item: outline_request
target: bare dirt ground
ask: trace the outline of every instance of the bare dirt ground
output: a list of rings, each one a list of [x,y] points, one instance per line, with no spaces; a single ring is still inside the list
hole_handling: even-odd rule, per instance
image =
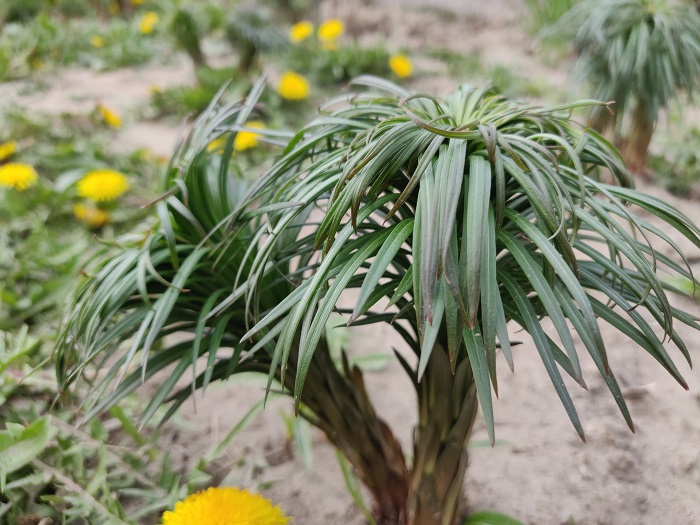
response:
[[[630,433],[591,361],[582,361],[589,392],[569,384],[586,431],[587,443],[582,443],[572,428],[532,345],[523,334],[513,332],[513,338],[526,343],[514,349],[516,373],[511,375],[501,361],[500,398],[495,404],[497,447],[473,447],[465,487],[469,510],[496,509],[536,525],[653,525],[665,523],[700,524],[700,373],[689,369],[678,352],[672,353],[691,388],[686,393],[643,351],[608,327],[603,327],[611,362],[625,391],[636,426],[636,434]],[[392,51],[406,49],[419,56],[428,46],[447,48],[464,53],[479,49],[483,62],[503,65],[528,78],[544,78],[554,88],[571,91],[565,63],[558,67],[543,65],[535,52],[536,46],[519,21],[524,9],[518,0],[452,0],[448,2],[437,0],[377,0],[373,2],[349,0],[322,3],[322,12],[345,19],[349,31],[370,39],[385,41]],[[313,470],[305,470],[290,450],[280,409],[290,414],[288,403],[274,402],[252,420],[235,439],[220,462],[217,475],[228,483],[258,488],[281,505],[301,525],[360,525],[365,522],[345,490],[334,452],[321,434],[313,433]],[[187,64],[99,74],[83,71],[65,71],[47,93],[23,95],[21,84],[0,86],[0,98],[52,111],[87,111],[100,101],[128,113],[127,125],[119,137],[120,149],[145,145],[161,155],[169,154],[177,135],[173,123],[141,122],[138,111],[147,100],[150,86],[182,83],[193,77]],[[221,439],[262,395],[264,383],[236,382],[211,387],[204,398],[197,397],[197,411],[188,403],[180,415],[187,425],[170,425],[166,438],[176,462],[192,463],[200,452]],[[382,371],[365,375],[379,414],[386,418],[408,451],[415,414],[413,394],[401,368],[392,360]],[[426,58],[418,58],[420,73],[410,87],[444,94],[466,79],[449,79],[442,65]],[[348,346],[350,353],[389,353],[394,337],[386,327],[353,331]],[[668,199],[696,221],[700,220],[699,206],[672,197],[652,185],[642,189]],[[698,358],[700,335],[679,326],[693,356]],[[482,420],[478,419],[473,437],[476,444],[487,438]],[[676,304],[700,315],[700,307],[690,300],[678,298]]]

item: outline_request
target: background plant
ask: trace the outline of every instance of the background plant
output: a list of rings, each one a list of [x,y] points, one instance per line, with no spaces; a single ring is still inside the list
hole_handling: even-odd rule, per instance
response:
[[[277,52],[285,48],[288,41],[278,26],[272,23],[272,15],[265,7],[257,6],[248,8],[240,8],[230,16],[226,28],[226,35],[230,43],[237,49],[239,57],[238,66],[240,71],[247,72],[254,66],[259,55],[266,52]]]
[[[83,414],[70,404],[52,406],[59,394],[53,369],[46,366],[55,343],[57,327],[92,244],[93,229],[74,216],[74,207],[79,201],[74,185],[87,171],[108,166],[130,174],[131,181],[156,195],[148,180],[158,168],[157,160],[141,151],[124,157],[105,151],[113,132],[86,116],[28,114],[17,109],[8,109],[1,115],[3,144],[15,143],[14,151],[2,162],[18,162],[33,166],[39,175],[35,184],[22,191],[12,188],[0,188],[0,388],[0,524],[44,523],[133,523],[150,518],[210,477],[203,470],[175,471],[157,444],[159,434],[152,428],[146,438],[135,431],[129,411],[119,406],[102,418],[93,419],[88,427],[78,428]],[[113,207],[110,223],[98,230],[102,240],[109,240],[115,230],[145,218],[134,202],[125,201]]]
[[[348,45],[340,45],[334,49],[324,49],[317,40],[311,38],[290,48],[288,59],[289,66],[296,71],[311,72],[314,82],[321,86],[341,85],[362,74],[369,74],[385,76],[389,75],[389,53],[383,45],[368,47],[352,43]]]
[[[556,22],[577,3],[577,0],[525,0],[525,5],[528,11],[529,19],[529,29],[534,34],[538,34],[544,29],[549,27]]]
[[[653,171],[659,182],[675,195],[697,197],[697,185],[700,175],[700,129],[694,126],[681,123],[676,123],[680,129],[677,134],[663,134],[658,141],[660,146],[659,153],[650,155],[649,166]]]
[[[691,94],[700,81],[700,14],[688,3],[665,0],[607,0],[603,1],[585,1],[578,4],[559,21],[553,32],[571,41],[576,52],[579,56],[575,70],[577,77],[589,83],[594,98],[615,102],[612,113],[605,108],[593,109],[590,124],[598,131],[613,130],[626,162],[633,173],[641,173],[644,168],[648,148],[660,112],[682,96]]]

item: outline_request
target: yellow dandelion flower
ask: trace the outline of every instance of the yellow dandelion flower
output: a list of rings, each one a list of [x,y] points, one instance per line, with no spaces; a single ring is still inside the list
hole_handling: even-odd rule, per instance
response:
[[[396,76],[400,78],[405,78],[411,75],[413,71],[413,67],[412,63],[409,58],[402,54],[398,54],[390,57],[389,62],[389,66]]]
[[[291,71],[286,71],[282,76],[278,85],[277,90],[282,97],[288,100],[301,100],[308,97],[310,90],[309,84],[305,77]]]
[[[125,175],[112,170],[96,170],[88,173],[77,183],[77,191],[79,196],[98,202],[114,201],[129,189],[129,182]]]
[[[122,124],[122,120],[118,113],[111,109],[101,104],[97,106],[97,110],[99,113],[103,121],[109,126],[113,128],[119,128]]]
[[[105,43],[103,37],[99,35],[93,35],[90,39],[90,44],[95,48],[100,48],[104,47]]]
[[[17,189],[19,191],[23,191],[35,184],[39,176],[33,166],[25,164],[15,163],[9,163],[0,167],[0,186]]]
[[[258,141],[257,139],[261,136],[260,134],[252,131],[239,131],[236,135],[233,144],[234,151],[242,151],[250,149],[256,146]],[[257,129],[264,129],[264,123],[256,121],[252,121],[245,124],[245,127]]]
[[[213,153],[217,153],[223,150],[228,139],[222,136],[210,142],[207,147],[207,151]]]
[[[143,34],[149,34],[153,32],[156,26],[160,19],[159,14],[153,11],[150,11],[143,14],[139,21],[139,31]]]
[[[196,493],[177,503],[173,511],[166,511],[162,517],[162,525],[191,525],[195,524],[218,525],[248,524],[253,525],[285,525],[289,523],[289,518],[276,506],[262,496],[232,487],[217,487]]]
[[[339,38],[344,32],[345,27],[342,21],[338,19],[331,19],[322,23],[319,27],[317,33],[318,37],[322,42],[333,41]]]
[[[106,224],[110,220],[110,216],[108,212],[97,207],[86,205],[80,203],[75,205],[73,209],[75,217],[82,222],[95,229],[99,228]]]
[[[313,33],[314,27],[311,21],[301,21],[295,24],[290,28],[289,35],[289,41],[293,43],[297,43],[302,41],[308,38]]]
[[[0,161],[4,161],[13,155],[16,151],[16,141],[12,140],[4,143],[0,143]]]
[[[143,4],[144,2],[144,0],[131,0],[130,3],[135,6],[138,6]]]

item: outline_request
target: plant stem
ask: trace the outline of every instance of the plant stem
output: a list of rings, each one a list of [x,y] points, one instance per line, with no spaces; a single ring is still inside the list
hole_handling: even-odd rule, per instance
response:
[[[453,525],[458,512],[467,462],[467,444],[478,409],[475,385],[469,360],[463,356],[453,375],[445,348],[439,344],[434,348],[424,376],[416,386],[419,406],[419,421],[415,436],[413,471],[408,471],[401,447],[389,428],[376,414],[366,391],[361,371],[356,367],[351,368],[344,355],[341,371],[333,361],[323,339],[313,357],[302,396],[302,414],[323,431],[335,447],[345,456],[359,478],[369,490],[374,500],[374,513],[378,522],[384,525]],[[289,367],[296,367],[296,352],[291,353]],[[293,388],[291,378],[286,388]]]
[[[239,57],[239,62],[238,67],[242,72],[247,73],[252,67],[257,55],[257,51],[256,47],[252,44],[247,42],[241,42],[241,49]]]
[[[424,376],[417,387],[419,410],[419,421],[414,442],[414,459],[408,504],[408,525],[453,525],[458,511],[467,461],[467,443],[478,409],[475,384],[469,360],[465,357],[458,363],[454,375],[451,370],[447,351],[438,343],[433,350]]]
[[[654,122],[650,117],[645,102],[639,99],[636,103],[632,118],[629,132],[622,143],[620,149],[630,172],[636,175],[643,174],[648,149],[654,129]]]
[[[617,113],[606,106],[596,106],[592,108],[589,118],[588,124],[590,128],[602,135],[606,135],[608,131],[614,132],[617,124]]]
[[[302,401],[306,410],[302,412],[313,424],[324,432],[332,443],[348,460],[358,477],[370,491],[374,500],[374,512],[380,524],[403,525],[407,523],[405,511],[409,488],[409,475],[401,446],[387,425],[377,416],[366,392],[361,370],[356,366],[351,368],[344,355],[342,371],[334,364],[323,339],[311,363],[302,397]]]

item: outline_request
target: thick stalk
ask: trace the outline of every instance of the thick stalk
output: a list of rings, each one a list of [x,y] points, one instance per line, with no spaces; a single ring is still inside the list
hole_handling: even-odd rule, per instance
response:
[[[632,117],[630,128],[628,133],[621,145],[620,150],[630,172],[636,175],[643,175],[645,166],[647,153],[654,129],[654,123],[650,117],[645,104],[641,101],[637,101]]]
[[[241,71],[245,73],[249,71],[253,65],[257,55],[257,49],[252,43],[243,41],[241,44],[241,49],[239,57],[239,62],[238,66]]]
[[[465,357],[458,363],[453,375],[447,353],[438,343],[433,350],[424,376],[418,385],[419,421],[414,440],[414,459],[408,503],[408,525],[454,525],[461,500],[462,488],[467,462],[467,443],[478,409],[475,384],[469,360]]]
[[[371,492],[374,502],[374,513],[379,522],[388,525],[406,525],[406,504],[409,487],[409,475],[401,447],[389,428],[376,414],[367,394],[360,368],[350,366],[344,356],[342,372],[333,362],[323,339],[314,355],[305,383],[301,399],[305,409],[304,413],[315,426],[322,430],[333,444],[348,460],[358,477]]]
[[[614,132],[617,122],[617,114],[612,110],[606,106],[596,106],[591,111],[588,122],[589,127],[602,135],[606,135],[608,131]]]

